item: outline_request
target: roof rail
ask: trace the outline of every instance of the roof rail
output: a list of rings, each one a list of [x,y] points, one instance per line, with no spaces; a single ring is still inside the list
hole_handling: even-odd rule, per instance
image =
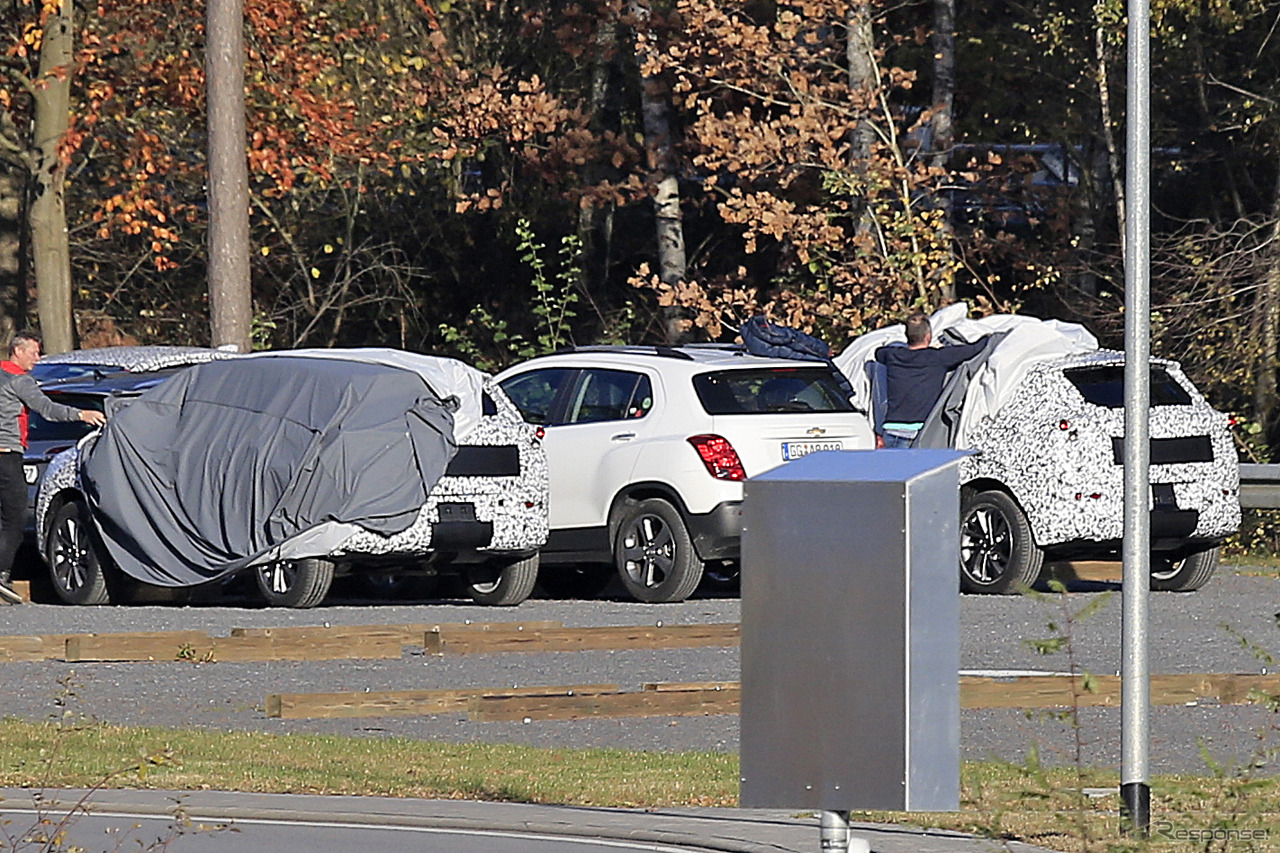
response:
[[[683,348],[698,350],[706,350],[747,353],[745,345],[740,343],[726,342],[693,342],[679,345]]]
[[[677,348],[664,345],[574,345],[557,350],[557,353],[587,353],[598,352],[629,353],[653,355],[684,360],[692,360],[692,356]]]

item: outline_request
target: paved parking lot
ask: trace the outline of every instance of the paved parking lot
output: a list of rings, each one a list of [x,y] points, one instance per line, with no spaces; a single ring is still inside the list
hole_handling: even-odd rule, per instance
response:
[[[264,705],[268,693],[506,687],[613,683],[635,691],[645,682],[737,681],[740,675],[736,647],[431,657],[408,649],[400,659],[253,663],[11,663],[0,665],[3,714],[44,720],[52,709],[59,677],[74,669],[80,710],[113,723],[277,732],[302,731],[377,736],[390,734],[429,739],[660,750],[737,750],[737,716],[627,718],[515,722],[476,722],[459,713],[435,716],[294,720],[267,718]],[[516,608],[483,608],[455,600],[406,605],[368,604],[351,599],[305,611],[244,606],[143,606],[94,608],[30,605],[0,610],[7,634],[203,629],[224,637],[235,627],[557,619],[567,626],[725,623],[739,620],[739,601],[733,597],[700,597],[678,604],[654,605],[619,600],[569,601],[534,599]],[[1242,636],[1265,648],[1280,649],[1273,613],[1280,580],[1259,574],[1226,570],[1198,594],[1152,594],[1151,672],[1258,673],[1267,667],[1239,642]],[[1069,613],[1108,593],[1108,585],[1092,585],[1059,600],[993,596],[962,596],[961,660],[964,670],[1066,670],[1066,656],[1039,656],[1026,641],[1050,635],[1048,623],[1070,624]],[[1274,727],[1275,716],[1258,707],[1199,705],[1152,708],[1152,770],[1203,770],[1198,743],[1202,740],[1222,761],[1245,760],[1258,746],[1256,732]],[[1067,760],[1076,746],[1065,725],[1019,711],[971,710],[962,713],[962,750],[967,759],[994,755],[1018,761],[1033,741],[1044,744],[1048,760]],[[1118,672],[1120,598],[1113,593],[1099,614],[1071,627],[1073,652],[1081,666],[1097,674]],[[1105,764],[1119,763],[1119,709],[1088,709],[1082,712],[1085,760]]]

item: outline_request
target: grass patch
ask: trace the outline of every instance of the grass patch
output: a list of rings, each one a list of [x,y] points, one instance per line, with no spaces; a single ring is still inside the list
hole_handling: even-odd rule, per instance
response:
[[[1081,853],[1085,851],[1175,853],[1194,851],[1271,851],[1280,847],[1280,777],[1238,778],[1228,773],[1160,775],[1151,779],[1151,841],[1142,843],[1121,835],[1118,776],[1114,770],[1068,767],[1047,769],[1031,763],[1019,765],[993,761],[965,763],[962,772],[962,805],[960,813],[913,814],[905,818],[918,825],[950,829],[998,839],[1018,840],[1057,850]],[[879,822],[903,820],[903,815],[868,812],[859,814],[860,819]]]
[[[735,754],[639,752],[615,750],[551,749],[477,743],[445,744],[398,738],[181,731],[96,724],[73,727],[8,719],[0,723],[0,785],[18,787],[90,787],[110,777],[107,786],[442,798],[619,807],[736,806],[738,789],[738,760]],[[854,820],[948,828],[1000,839],[1018,839],[1063,851],[1114,851],[1271,850],[1280,845],[1280,778],[1237,779],[1228,774],[1160,776],[1152,780],[1153,841],[1147,846],[1125,841],[1119,836],[1119,803],[1115,771],[1017,765],[992,761],[965,763],[962,773],[962,810],[951,814],[855,812]],[[1269,833],[1260,840],[1206,841],[1206,833],[1230,830]],[[1162,826],[1171,833],[1196,834],[1194,838],[1162,838]]]
[[[737,756],[720,753],[669,753],[610,750],[557,750],[481,743],[443,744],[400,738],[363,738],[297,734],[289,735],[139,728],[100,724],[71,728],[9,719],[0,724],[0,786],[86,787],[125,768],[136,768],[116,778],[112,786],[465,799],[606,806],[735,805],[737,798]]]

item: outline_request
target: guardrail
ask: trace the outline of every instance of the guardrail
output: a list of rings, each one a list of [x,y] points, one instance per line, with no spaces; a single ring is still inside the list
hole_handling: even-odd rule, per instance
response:
[[[1272,464],[1242,464],[1240,466],[1240,502],[1242,507],[1257,509],[1280,509],[1280,465]]]

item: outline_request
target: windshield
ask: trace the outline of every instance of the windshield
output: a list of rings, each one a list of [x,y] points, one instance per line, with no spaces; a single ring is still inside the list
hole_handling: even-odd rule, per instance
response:
[[[40,383],[76,378],[103,375],[124,371],[123,367],[97,364],[51,362],[39,362],[31,370],[32,376]]]
[[[1109,408],[1124,408],[1124,365],[1107,365],[1109,366],[1070,369],[1063,372],[1088,403]],[[1192,402],[1190,395],[1162,366],[1152,366],[1150,380],[1151,406],[1188,405]]]
[[[693,381],[697,396],[708,414],[715,415],[766,413],[848,412],[854,409],[830,369],[819,367],[789,368],[781,367],[717,371],[696,376]]]

